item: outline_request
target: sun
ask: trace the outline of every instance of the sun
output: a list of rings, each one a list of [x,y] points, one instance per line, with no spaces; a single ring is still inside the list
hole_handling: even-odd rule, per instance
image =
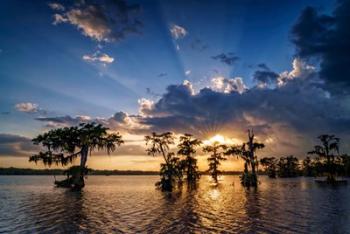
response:
[[[224,137],[224,136],[220,134],[217,134],[208,139],[203,141],[204,144],[206,145],[210,145],[216,142],[220,144],[232,145],[232,144],[236,145],[238,144],[242,144],[242,141],[240,139],[234,138],[230,138]]]
[[[216,135],[207,140],[204,140],[203,143],[207,145],[213,144],[214,142],[218,142],[220,144],[225,144],[228,142],[225,139],[225,137],[219,134],[216,134]]]

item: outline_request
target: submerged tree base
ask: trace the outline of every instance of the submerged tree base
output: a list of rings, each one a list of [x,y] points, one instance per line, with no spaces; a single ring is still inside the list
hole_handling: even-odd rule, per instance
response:
[[[161,181],[156,182],[155,185],[155,186],[163,191],[167,191],[169,192],[173,191],[173,187],[174,187],[171,181],[162,178]]]
[[[245,172],[240,176],[241,184],[245,187],[257,187],[258,183],[257,176],[254,174],[246,172]]]
[[[81,190],[85,185],[84,178],[87,174],[89,170],[87,167],[82,168],[79,166],[73,166],[64,172],[67,176],[67,179],[59,181],[56,181],[54,182],[57,187],[68,188],[73,189],[71,190],[77,191]]]

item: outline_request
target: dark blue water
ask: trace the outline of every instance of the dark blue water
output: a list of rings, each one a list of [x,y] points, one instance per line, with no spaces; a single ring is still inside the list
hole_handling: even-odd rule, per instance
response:
[[[207,176],[203,176],[197,190],[187,190],[185,186],[182,191],[167,195],[155,189],[154,184],[157,180],[158,176],[89,176],[84,192],[76,193],[53,187],[53,178],[48,176],[0,176],[0,233],[350,233],[350,186],[330,187],[321,187],[314,183],[313,179],[304,178],[282,179],[272,180],[261,176],[261,184],[257,190],[246,190],[240,186],[238,176],[223,176],[218,187],[212,186]]]

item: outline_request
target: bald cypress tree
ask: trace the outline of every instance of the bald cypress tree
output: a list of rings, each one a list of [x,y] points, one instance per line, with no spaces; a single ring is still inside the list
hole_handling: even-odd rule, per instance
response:
[[[224,154],[225,148],[226,150],[226,145],[223,144],[219,144],[219,142],[215,142],[211,145],[208,145],[203,148],[203,151],[210,154],[209,158],[207,159],[209,163],[209,170],[208,170],[215,183],[218,183],[218,177],[221,173],[221,171],[219,169],[219,165],[222,163],[220,162],[226,160],[226,158]]]
[[[149,155],[155,156],[160,154],[163,158],[165,162],[160,165],[160,172],[161,180],[155,184],[164,191],[172,191],[176,186],[177,182],[181,182],[182,178],[182,172],[179,158],[172,152],[170,152],[170,146],[174,144],[174,140],[175,138],[172,132],[167,132],[158,134],[154,132],[149,136],[145,136],[145,140],[148,147],[146,150]]]
[[[341,140],[333,135],[329,135],[325,134],[321,135],[317,138],[321,141],[321,145],[315,145],[313,150],[309,151],[308,154],[311,155],[316,155],[322,159],[326,160],[325,167],[325,168],[327,176],[327,182],[332,183],[336,182],[335,175],[336,177],[335,159],[339,154],[339,141]]]
[[[253,130],[248,130],[248,142],[244,143],[240,146],[229,146],[225,153],[227,155],[237,156],[241,157],[244,161],[244,171],[242,175],[241,176],[241,182],[243,186],[248,187],[252,186],[255,187],[258,185],[257,170],[257,168],[258,160],[256,155],[256,151],[265,147],[265,145],[261,143],[255,142],[255,136]]]
[[[121,135],[119,133],[113,134],[108,134],[107,128],[93,122],[91,123],[82,123],[77,126],[54,129],[39,135],[32,140],[34,144],[42,146],[42,151],[30,157],[29,161],[37,163],[38,161],[42,161],[46,165],[50,166],[53,164],[65,166],[72,163],[76,158],[80,157],[80,165],[71,167],[66,171],[67,175],[67,180],[55,182],[57,186],[68,187],[76,190],[80,190],[85,186],[84,179],[88,171],[87,166],[86,168],[88,157],[94,151],[104,150],[108,153],[115,151],[117,146],[120,146],[123,142]]]
[[[189,186],[195,184],[200,177],[200,175],[198,171],[197,160],[195,157],[196,151],[196,147],[200,146],[201,142],[201,141],[195,138],[190,134],[185,134],[182,136],[180,136],[180,141],[178,145],[178,155],[180,155],[184,157],[181,161],[181,166],[186,175],[186,179]]]

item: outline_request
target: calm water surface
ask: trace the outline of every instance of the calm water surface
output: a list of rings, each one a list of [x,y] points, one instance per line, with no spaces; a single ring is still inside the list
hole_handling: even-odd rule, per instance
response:
[[[272,180],[261,176],[261,184],[257,190],[246,190],[241,187],[237,176],[223,176],[218,187],[212,186],[207,176],[202,176],[197,190],[189,190],[184,187],[181,192],[170,194],[165,194],[155,189],[154,184],[159,176],[89,176],[85,190],[79,193],[52,187],[53,178],[48,176],[0,176],[0,233],[350,233],[350,186],[343,186],[334,188],[317,186],[310,178],[280,179]]]

